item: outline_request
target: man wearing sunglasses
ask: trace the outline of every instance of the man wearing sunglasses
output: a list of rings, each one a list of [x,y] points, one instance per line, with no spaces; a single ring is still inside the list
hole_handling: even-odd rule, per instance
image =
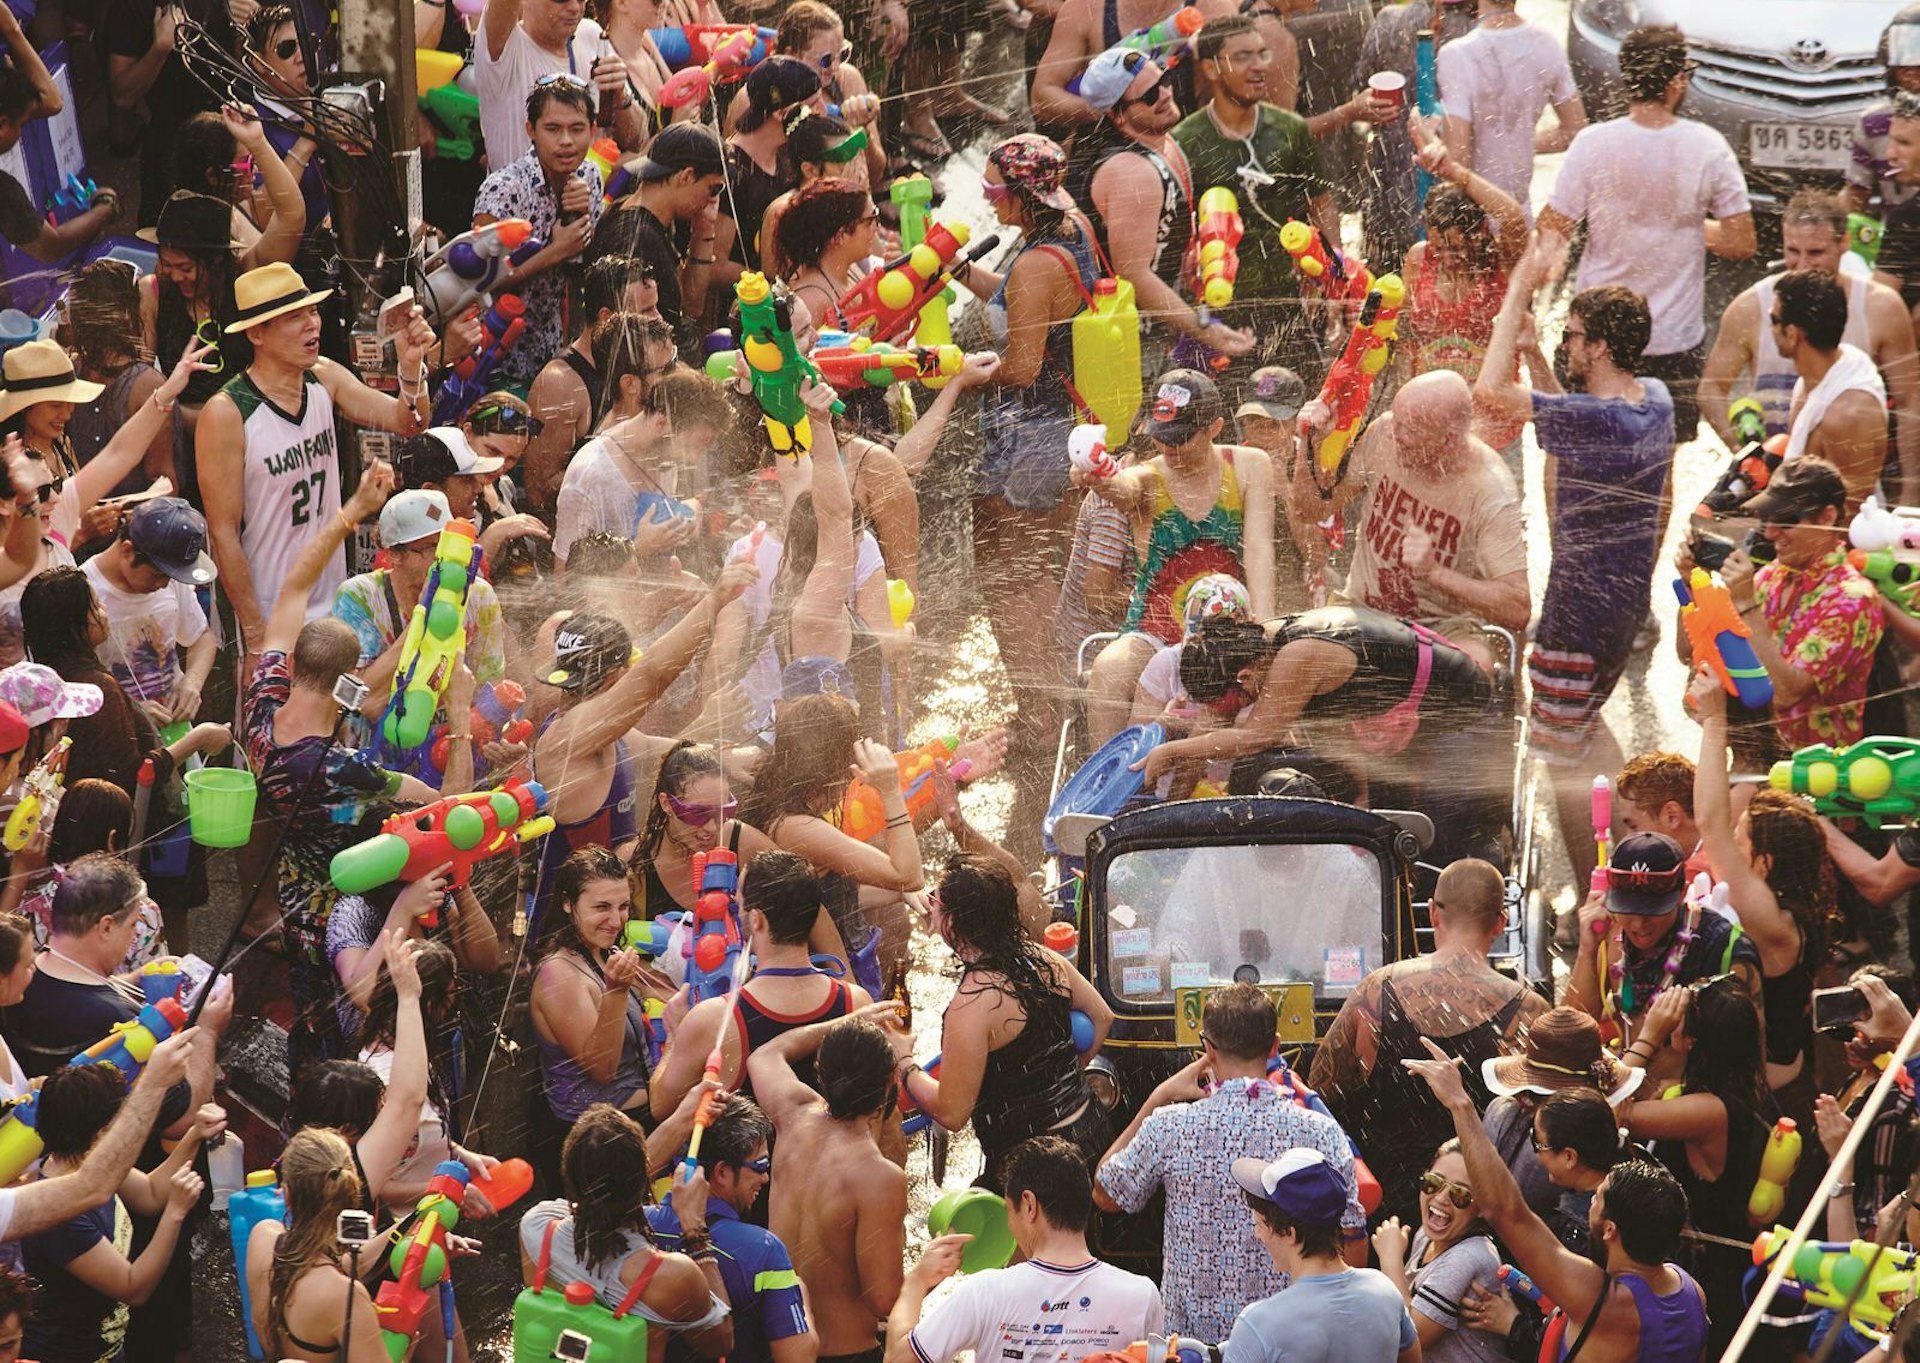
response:
[[[733,1344],[726,1354],[731,1363],[814,1363],[819,1348],[788,1249],[771,1231],[743,1220],[770,1182],[772,1122],[747,1096],[724,1095],[701,1142],[700,1163],[706,1178],[705,1230],[714,1247],[731,1310]],[[674,1201],[685,1192],[679,1189],[663,1203],[647,1209],[648,1222],[664,1250],[681,1251],[681,1225]],[[677,1333],[669,1336],[665,1363],[692,1363],[700,1356]]]
[[[1788,422],[1787,460],[1813,454],[1838,467],[1848,486],[1848,517],[1875,488],[1886,460],[1888,441],[1888,388],[1871,354],[1844,341],[1851,309],[1847,290],[1833,274],[1807,268],[1781,276],[1773,288],[1766,322],[1775,347],[1790,363],[1797,377]],[[1919,470],[1908,467],[1904,476],[1910,481]]]
[[[1169,74],[1143,53],[1114,47],[1095,58],[1081,79],[1081,96],[1102,121],[1076,138],[1064,188],[1084,210],[1115,273],[1133,284],[1140,313],[1220,353],[1237,357],[1252,348],[1254,335],[1202,317],[1171,282],[1182,277],[1193,238],[1194,182],[1185,153],[1169,134],[1181,118]]]

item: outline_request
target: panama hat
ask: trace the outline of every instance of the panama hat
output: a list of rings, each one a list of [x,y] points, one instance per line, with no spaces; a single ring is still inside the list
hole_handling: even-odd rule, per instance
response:
[[[242,333],[264,322],[288,313],[320,302],[331,296],[331,289],[316,293],[309,291],[303,279],[289,264],[275,263],[245,272],[235,281],[234,290],[237,308],[234,321],[223,328],[227,334]]]
[[[5,388],[0,394],[0,422],[7,421],[28,407],[43,402],[69,402],[80,404],[91,402],[104,391],[103,385],[78,379],[69,355],[55,341],[37,340],[9,348],[0,362],[0,383]]]

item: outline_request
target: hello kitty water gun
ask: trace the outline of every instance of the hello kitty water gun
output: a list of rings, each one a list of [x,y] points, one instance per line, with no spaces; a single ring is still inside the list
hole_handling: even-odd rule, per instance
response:
[[[1069,436],[1068,452],[1072,466],[1097,478],[1111,477],[1119,471],[1119,465],[1107,450],[1107,428],[1104,424],[1088,423],[1075,426]]]

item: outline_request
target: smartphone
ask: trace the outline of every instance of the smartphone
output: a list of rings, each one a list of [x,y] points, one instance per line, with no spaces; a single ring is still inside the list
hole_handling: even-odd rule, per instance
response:
[[[357,1209],[345,1209],[339,1213],[336,1223],[336,1240],[341,1246],[358,1247],[371,1242],[374,1238],[374,1223],[371,1214]]]
[[[1856,1023],[1864,1021],[1872,1011],[1865,997],[1856,986],[1846,985],[1814,990],[1812,994],[1812,1014],[1814,1030],[1823,1033],[1848,1033]]]
[[[563,1329],[557,1337],[552,1355],[554,1359],[564,1360],[568,1363],[588,1363],[592,1342],[588,1335],[572,1329]]]

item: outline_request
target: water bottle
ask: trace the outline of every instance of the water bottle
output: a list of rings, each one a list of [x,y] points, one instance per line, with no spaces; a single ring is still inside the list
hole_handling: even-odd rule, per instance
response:
[[[212,1189],[212,1210],[226,1210],[230,1196],[246,1187],[245,1153],[242,1138],[228,1131],[210,1146],[208,1153],[209,1182]]]

